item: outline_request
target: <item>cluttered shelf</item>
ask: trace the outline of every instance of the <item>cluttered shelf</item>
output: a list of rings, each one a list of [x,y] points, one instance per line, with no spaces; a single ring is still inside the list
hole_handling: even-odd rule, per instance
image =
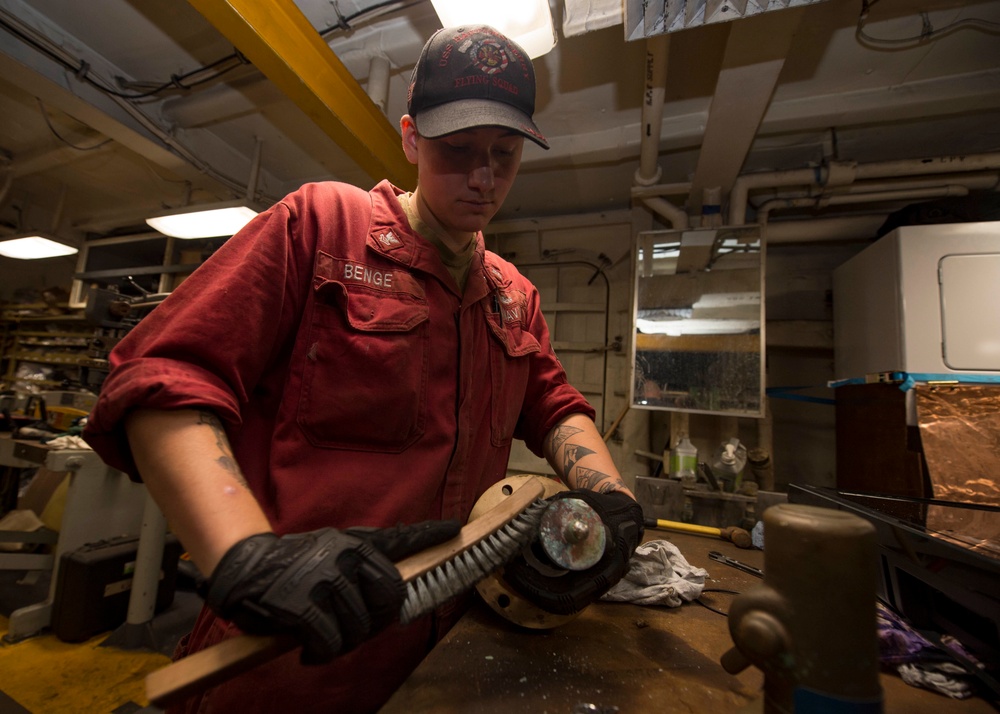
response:
[[[87,321],[82,311],[69,309],[65,303],[44,302],[40,303],[11,303],[0,305],[0,336],[0,378],[7,388],[14,388],[19,381],[34,387],[49,388],[80,382],[80,367],[87,354],[87,350],[95,329]]]

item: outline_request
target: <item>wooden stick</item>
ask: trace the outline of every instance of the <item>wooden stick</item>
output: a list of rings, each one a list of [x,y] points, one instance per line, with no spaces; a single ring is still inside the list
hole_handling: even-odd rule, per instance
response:
[[[630,409],[630,405],[627,403],[624,409],[603,436],[603,441],[607,442],[614,433]]]
[[[240,635],[200,651],[153,672],[146,676],[146,694],[151,704],[161,708],[171,706],[267,661],[296,648],[300,643],[294,637],[282,636]],[[491,510],[465,526],[455,538],[420,552],[395,564],[404,582],[409,582],[441,566],[474,547],[513,520],[545,492],[543,482],[538,478],[531,478]]]

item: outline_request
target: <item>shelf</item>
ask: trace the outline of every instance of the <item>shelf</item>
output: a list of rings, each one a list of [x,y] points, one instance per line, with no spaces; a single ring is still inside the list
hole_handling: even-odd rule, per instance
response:
[[[81,356],[72,353],[62,354],[52,354],[25,352],[12,352],[7,356],[11,359],[22,362],[29,362],[47,364],[67,364],[78,365],[81,358]]]
[[[20,337],[45,338],[89,338],[92,334],[92,330],[84,332],[28,331],[17,330],[15,333]]]
[[[147,266],[131,268],[86,271],[74,274],[74,280],[98,280],[110,278],[125,278],[134,276],[182,273],[191,273],[199,264],[178,264],[166,266]]]
[[[84,322],[86,318],[81,314],[66,314],[64,315],[19,316],[4,315],[1,319],[8,322],[17,323],[36,323],[59,322]]]
[[[48,369],[64,368],[65,376],[70,379],[80,376],[79,371],[82,360],[86,359],[94,329],[80,311],[55,314],[17,314],[18,312],[35,308],[40,310],[51,309],[50,305],[34,305],[0,305],[2,320],[2,341],[0,345],[0,377],[6,382],[20,381],[18,375],[21,365],[28,363],[46,367],[33,370],[48,378]],[[50,384],[61,385],[61,380],[40,379],[24,379],[34,385]]]

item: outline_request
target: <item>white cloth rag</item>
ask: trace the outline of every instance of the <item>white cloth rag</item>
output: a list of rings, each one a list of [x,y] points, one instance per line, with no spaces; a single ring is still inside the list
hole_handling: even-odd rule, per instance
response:
[[[641,605],[658,605],[677,607],[700,596],[708,573],[705,569],[690,565],[674,544],[665,540],[651,540],[639,546],[631,558],[629,569],[625,576],[600,599],[607,601],[628,602]]]
[[[58,449],[92,449],[80,436],[74,435],[62,435],[44,441],[45,446]]]
[[[949,662],[923,663],[906,663],[898,665],[897,670],[904,682],[912,686],[934,690],[955,699],[964,699],[970,697],[974,692],[966,670],[958,665]]]

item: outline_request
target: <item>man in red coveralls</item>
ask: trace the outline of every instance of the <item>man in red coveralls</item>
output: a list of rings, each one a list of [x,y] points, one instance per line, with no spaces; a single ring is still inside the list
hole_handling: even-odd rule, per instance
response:
[[[144,481],[201,573],[207,574],[206,606],[178,653],[181,657],[244,631],[295,634],[304,646],[188,701],[187,712],[364,712],[379,708],[461,613],[456,601],[404,626],[397,619],[406,592],[392,561],[453,536],[482,492],[505,476],[512,437],[546,457],[564,483],[599,512],[611,531],[612,545],[594,568],[552,581],[512,566],[511,584],[543,608],[578,611],[621,578],[642,532],[642,517],[593,422],[594,410],[570,384],[552,348],[536,290],[512,265],[485,249],[481,231],[498,211],[518,171],[524,139],[549,147],[533,121],[535,87],[532,63],[520,47],[488,26],[440,29],[426,44],[412,74],[407,113],[400,122],[404,153],[418,169],[418,188],[408,194],[383,181],[369,191],[334,182],[307,184],[264,212],[234,236],[119,344],[84,437],[108,463]]]

